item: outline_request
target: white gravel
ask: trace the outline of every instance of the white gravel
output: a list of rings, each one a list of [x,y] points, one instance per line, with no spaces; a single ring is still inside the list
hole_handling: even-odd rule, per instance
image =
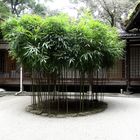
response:
[[[0,98],[0,140],[140,140],[140,97],[135,98],[117,97],[105,97],[105,100],[108,104],[108,108],[104,112],[92,115],[82,117],[56,118],[50,118],[31,114],[25,111],[25,107],[30,104],[30,97],[26,96],[5,96]]]

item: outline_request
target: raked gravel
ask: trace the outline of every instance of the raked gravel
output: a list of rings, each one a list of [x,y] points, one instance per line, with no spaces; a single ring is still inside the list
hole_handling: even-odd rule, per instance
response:
[[[0,97],[0,140],[140,140],[140,94],[135,97],[134,95],[127,97],[108,97],[110,96],[105,97],[105,102],[109,103],[108,104],[108,108],[103,112],[87,116],[79,117],[56,118],[52,118],[40,116],[29,113],[25,111],[25,107],[31,103],[31,97],[27,96],[12,96],[14,95]]]

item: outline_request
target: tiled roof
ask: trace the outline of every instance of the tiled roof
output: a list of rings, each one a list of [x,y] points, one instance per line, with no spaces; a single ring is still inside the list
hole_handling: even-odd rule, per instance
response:
[[[140,2],[139,2],[134,9],[132,13],[128,18],[125,23],[125,27],[126,31],[128,31],[135,28],[140,28]]]
[[[136,38],[134,39],[138,38],[136,39],[140,38],[140,33],[121,33],[120,36],[122,39],[127,39]]]

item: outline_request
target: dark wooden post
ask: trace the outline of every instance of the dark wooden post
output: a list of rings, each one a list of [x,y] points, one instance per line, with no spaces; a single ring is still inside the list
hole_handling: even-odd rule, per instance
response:
[[[130,52],[129,39],[127,39],[126,42],[126,50],[125,63],[126,79],[126,94],[130,94]]]

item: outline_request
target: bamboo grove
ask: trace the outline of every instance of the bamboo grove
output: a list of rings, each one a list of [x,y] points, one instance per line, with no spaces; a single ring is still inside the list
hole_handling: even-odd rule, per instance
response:
[[[116,29],[102,23],[94,20],[92,16],[88,12],[78,19],[74,19],[64,14],[53,16],[47,17],[44,19],[36,15],[24,15],[19,18],[11,18],[5,21],[1,28],[3,32],[4,37],[9,43],[9,52],[12,57],[17,60],[17,62],[23,65],[25,69],[31,72],[32,89],[32,106],[34,110],[39,110],[46,113],[51,114],[67,113],[75,112],[79,113],[97,107],[103,98],[102,93],[99,94],[98,91],[93,88],[94,84],[98,85],[98,79],[105,79],[105,71],[113,65],[115,61],[122,57],[123,51],[123,42],[119,38]],[[78,92],[69,92],[68,86],[69,84],[69,80],[77,90],[78,87]]]

